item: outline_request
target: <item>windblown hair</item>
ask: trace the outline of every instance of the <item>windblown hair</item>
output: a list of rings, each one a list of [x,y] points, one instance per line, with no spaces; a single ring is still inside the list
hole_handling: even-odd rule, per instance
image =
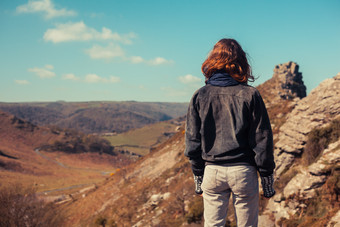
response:
[[[214,72],[219,71],[224,71],[237,81],[243,83],[252,82],[255,80],[253,74],[252,76],[252,71],[247,59],[246,54],[240,45],[236,40],[232,39],[222,39],[216,43],[213,49],[209,54],[209,55],[202,65],[201,69],[207,80],[212,76]]]

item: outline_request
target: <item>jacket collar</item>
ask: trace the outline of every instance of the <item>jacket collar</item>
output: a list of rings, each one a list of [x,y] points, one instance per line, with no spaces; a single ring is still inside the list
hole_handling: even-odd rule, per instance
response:
[[[206,81],[206,84],[210,84],[213,86],[218,86],[223,87],[232,86],[240,84],[241,83],[232,78],[229,74],[225,72],[217,71]]]

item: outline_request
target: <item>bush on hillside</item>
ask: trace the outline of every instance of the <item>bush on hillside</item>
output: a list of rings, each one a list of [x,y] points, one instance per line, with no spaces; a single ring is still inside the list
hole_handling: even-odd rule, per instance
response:
[[[49,151],[60,151],[68,153],[82,153],[91,152],[100,153],[100,154],[104,153],[112,155],[117,155],[114,151],[114,147],[107,140],[94,135],[88,135],[78,132],[74,130],[64,130],[65,135],[62,139],[54,141],[52,145],[45,145],[41,147],[42,150]],[[60,133],[60,131],[57,132]]]
[[[16,185],[0,189],[0,227],[15,226],[57,226],[62,226],[61,223],[62,218],[58,216],[54,205],[50,203],[46,203],[42,200],[37,197],[35,190],[31,189],[24,188],[20,185]]]
[[[194,200],[189,204],[189,209],[187,214],[186,215],[186,219],[189,224],[192,223],[199,223],[202,221],[203,213],[203,201],[202,197],[196,196]]]
[[[324,149],[328,147],[329,144],[334,142],[338,140],[340,137],[340,118],[333,120],[328,126],[321,128],[316,128],[311,131],[308,135],[307,143],[306,144],[303,155],[302,157],[305,164],[308,165],[312,164],[319,156]]]
[[[106,223],[107,223],[107,219],[103,217],[99,216],[101,217],[98,217],[95,221],[95,223],[96,225],[105,227]]]

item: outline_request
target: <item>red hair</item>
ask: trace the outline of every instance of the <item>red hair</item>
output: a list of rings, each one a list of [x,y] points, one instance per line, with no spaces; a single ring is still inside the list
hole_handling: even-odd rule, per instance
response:
[[[253,82],[255,77],[252,74],[251,68],[249,64],[245,53],[242,48],[236,40],[232,39],[222,39],[217,42],[207,58],[202,65],[202,71],[205,77],[208,79],[212,76],[214,72],[219,71],[224,71],[237,81],[243,83],[247,83],[248,81]]]

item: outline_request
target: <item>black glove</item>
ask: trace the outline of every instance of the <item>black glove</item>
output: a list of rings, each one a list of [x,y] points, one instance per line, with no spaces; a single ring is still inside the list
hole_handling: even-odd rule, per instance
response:
[[[203,174],[202,176],[198,176],[194,175],[195,186],[195,190],[196,194],[197,194],[201,195],[203,192],[201,188],[202,180],[203,182]]]
[[[262,177],[261,175],[261,182],[263,190],[264,196],[264,197],[269,198],[275,195],[275,191],[273,187],[274,180],[273,175],[269,175],[271,176]]]

